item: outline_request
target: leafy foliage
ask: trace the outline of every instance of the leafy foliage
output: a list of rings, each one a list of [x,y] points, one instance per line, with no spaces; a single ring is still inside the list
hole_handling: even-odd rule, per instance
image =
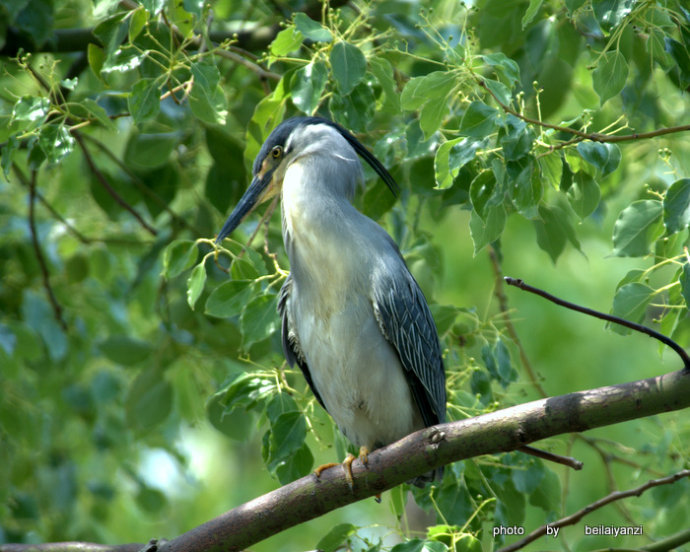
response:
[[[130,3],[27,0],[0,7],[1,88],[0,314],[0,541],[95,540],[149,540],[139,513],[158,520],[180,503],[206,517],[261,490],[244,474],[206,510],[190,505],[180,482],[155,487],[144,463],[156,450],[185,473],[190,428],[207,424],[232,441],[228,464],[258,477],[267,471],[282,484],[309,473],[318,459],[344,455],[347,445],[309,392],[301,375],[282,362],[276,296],[289,268],[282,249],[278,217],[252,218],[219,247],[211,239],[247,184],[254,156],[273,127],[288,115],[320,113],[353,130],[392,171],[404,189],[397,203],[370,173],[356,205],[388,228],[430,300],[447,360],[450,419],[466,418],[535,397],[546,381],[553,393],[602,382],[549,372],[571,355],[579,367],[624,367],[614,373],[628,380],[636,354],[606,333],[607,353],[592,359],[574,340],[577,322],[521,305],[520,343],[502,299],[485,306],[502,262],[535,275],[553,274],[550,284],[567,289],[589,272],[584,285],[621,316],[654,325],[684,345],[690,344],[688,232],[690,221],[690,147],[687,140],[690,78],[690,13],[681,1],[581,0],[477,1],[470,7],[454,1],[308,4],[293,1],[287,18],[271,4],[140,1]],[[552,521],[604,494],[604,485],[568,494],[569,479],[527,455],[514,453],[452,465],[439,485],[414,492],[417,503],[438,515],[440,525],[392,547],[393,551],[489,550],[492,527]],[[635,470],[615,470],[622,486],[647,474],[676,470],[688,453],[686,421],[642,424],[649,443],[629,434],[619,438],[639,453]],[[346,519],[337,519],[298,546],[328,550],[392,548]],[[653,537],[669,535],[690,513],[684,501],[651,494],[634,513]],[[392,526],[404,516],[405,493],[391,492]],[[174,512],[161,530],[175,533],[187,528],[190,518]],[[525,349],[539,361],[542,374],[529,377]],[[477,259],[456,256],[466,234]],[[621,453],[618,446],[588,443],[602,456]],[[547,445],[566,453],[573,442],[556,439]],[[495,260],[496,274],[485,272],[485,251]],[[596,274],[600,256],[611,254],[611,264]]]

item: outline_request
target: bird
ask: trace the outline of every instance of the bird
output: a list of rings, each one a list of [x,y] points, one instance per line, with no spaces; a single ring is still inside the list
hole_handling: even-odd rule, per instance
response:
[[[319,116],[298,116],[283,121],[268,135],[253,164],[253,180],[216,237],[216,244],[231,234],[258,204],[280,195],[283,239],[291,270],[279,293],[278,311],[282,321],[282,348],[289,366],[298,365],[317,401],[327,411],[346,438],[359,448],[361,462],[367,463],[368,452],[398,440],[415,431],[446,422],[445,369],[437,330],[425,296],[408,268],[396,243],[380,225],[357,210],[352,203],[358,185],[363,182],[362,157],[395,195],[400,188],[382,163],[350,132],[337,123]],[[418,487],[442,476],[441,468],[413,480]],[[351,488],[353,455],[349,455],[344,463]]]

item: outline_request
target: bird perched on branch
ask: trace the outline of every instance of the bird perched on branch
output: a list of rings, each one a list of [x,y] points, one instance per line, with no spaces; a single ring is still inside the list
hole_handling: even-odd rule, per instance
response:
[[[399,187],[384,166],[350,132],[334,122],[318,117],[297,117],[286,120],[274,129],[262,146],[254,162],[252,182],[218,234],[217,243],[230,234],[257,204],[281,194],[283,236],[291,271],[280,292],[279,311],[282,318],[282,340],[284,353],[290,365],[298,364],[318,402],[328,411],[344,435],[360,449],[360,458],[366,463],[366,452],[395,441],[416,430],[445,422],[446,399],[444,367],[436,328],[423,293],[407,267],[395,242],[382,227],[355,209],[351,202],[363,175],[358,153],[378,174],[394,194]],[[350,482],[352,456],[345,460]]]

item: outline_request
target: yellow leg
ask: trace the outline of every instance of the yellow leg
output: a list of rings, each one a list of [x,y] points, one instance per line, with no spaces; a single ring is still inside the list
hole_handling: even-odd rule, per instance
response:
[[[330,462],[332,463],[327,463],[319,466],[314,470],[314,474],[315,474],[317,478],[319,478],[322,472],[332,467],[340,465],[337,463]]]
[[[347,482],[350,489],[354,491],[354,481],[352,471],[352,463],[357,457],[349,453],[341,465],[345,472]],[[364,466],[368,466],[368,455],[369,451],[367,447],[361,446],[359,452],[359,458]],[[318,466],[314,471],[314,473],[318,479],[322,472],[332,467],[340,465],[336,463],[329,463]]]

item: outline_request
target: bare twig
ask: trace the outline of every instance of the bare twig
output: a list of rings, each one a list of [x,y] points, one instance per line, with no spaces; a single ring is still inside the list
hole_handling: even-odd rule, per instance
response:
[[[690,357],[682,347],[676,342],[670,338],[654,330],[643,325],[628,321],[624,319],[575,304],[561,299],[541,289],[530,286],[520,279],[505,277],[504,280],[507,284],[540,296],[558,305],[610,322],[618,324],[638,332],[643,333],[658,340],[671,348],[681,357],[686,371],[690,371]]]
[[[76,132],[71,133],[79,145],[83,153],[85,159],[91,171],[100,183],[116,202],[133,215],[143,228],[156,237],[157,231],[147,223],[136,210],[119,195],[110,184],[103,174],[95,164],[86,146],[80,133]]]
[[[583,140],[589,140],[604,143],[612,143],[647,139],[669,134],[686,131],[690,131],[690,125],[683,125],[658,129],[654,131],[624,135],[611,135],[594,132],[590,133],[571,128],[544,122],[537,119],[531,118],[526,116],[505,104],[488,88],[483,80],[477,79],[478,84],[487,91],[504,111],[528,123],[545,128],[547,128],[576,136],[576,138],[566,143],[553,146],[552,149],[557,149],[565,145],[579,142]]]
[[[508,303],[503,287],[503,274],[498,257],[494,248],[490,246],[489,251],[489,256],[494,274],[495,280],[495,287],[494,291],[499,303],[499,308],[504,317],[505,325],[509,335],[518,348],[521,362],[533,386],[539,393],[543,397],[547,397],[548,395],[538,379],[533,369],[510,317]]]
[[[581,470],[583,466],[583,462],[571,457],[562,456],[530,446],[523,446],[518,449],[520,451],[548,461],[564,465],[577,471]]]
[[[598,500],[576,512],[555,522],[548,524],[542,526],[518,541],[497,551],[498,552],[513,552],[522,548],[537,539],[545,535],[549,527],[553,529],[575,524],[580,521],[583,517],[613,502],[634,496],[638,497],[646,491],[654,487],[671,484],[685,477],[690,477],[690,470],[686,469],[666,477],[650,481],[638,487],[625,491],[616,491]]]
[[[37,171],[33,169],[29,183],[29,226],[33,248],[41,270],[43,284],[50,302],[56,319],[62,329],[67,332],[67,325],[62,314],[62,308],[55,296],[51,285],[49,272],[39,243],[36,226],[35,219],[36,181]]]
[[[185,219],[177,214],[158,194],[142,181],[140,177],[125,163],[109,149],[107,145],[90,135],[85,134],[81,137],[93,144],[112,161],[119,166],[121,170],[127,174],[137,188],[151,199],[166,212],[167,212],[174,221],[181,226],[190,230],[197,235],[201,234],[201,231]]]

